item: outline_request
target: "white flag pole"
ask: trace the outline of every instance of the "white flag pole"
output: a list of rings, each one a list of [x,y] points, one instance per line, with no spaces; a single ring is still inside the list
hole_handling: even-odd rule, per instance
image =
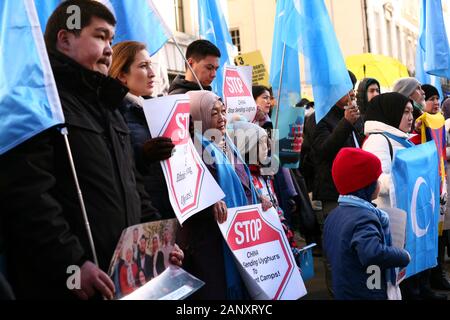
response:
[[[85,206],[83,197],[79,183],[71,150],[70,144],[68,138],[68,131],[65,127],[61,129],[61,134],[63,135],[68,155],[69,160],[73,175],[79,201],[81,208],[82,213],[90,246],[92,251],[94,263],[99,267],[99,265],[95,247],[91,230]]]

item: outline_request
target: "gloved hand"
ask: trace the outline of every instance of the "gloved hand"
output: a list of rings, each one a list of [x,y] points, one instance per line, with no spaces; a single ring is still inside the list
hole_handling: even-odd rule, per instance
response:
[[[168,159],[172,156],[172,151],[175,146],[170,138],[162,137],[158,137],[147,140],[144,144],[143,149],[144,155],[148,161],[160,161]]]

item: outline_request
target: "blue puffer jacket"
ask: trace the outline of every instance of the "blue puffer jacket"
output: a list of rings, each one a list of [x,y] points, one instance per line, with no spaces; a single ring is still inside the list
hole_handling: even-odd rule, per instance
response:
[[[340,300],[355,299],[371,300],[376,299],[387,299],[386,289],[387,287],[385,274],[387,268],[406,266],[409,262],[408,254],[403,250],[385,245],[381,223],[374,213],[366,209],[355,207],[345,207],[339,206],[330,213],[325,222],[323,244],[325,253],[331,266],[332,274],[332,281],[335,298]],[[373,271],[367,271],[368,267],[374,265],[381,269],[381,289],[368,289],[367,282],[368,278],[374,275]]]
[[[151,137],[143,109],[132,100],[126,97],[123,102],[119,110],[124,117],[130,132],[132,145],[134,152],[136,167],[137,170],[143,178],[144,185],[154,207],[158,209],[162,219],[168,219],[175,218],[175,214],[170,203],[167,187],[161,166],[160,161],[150,162],[144,157],[143,150],[143,146]]]

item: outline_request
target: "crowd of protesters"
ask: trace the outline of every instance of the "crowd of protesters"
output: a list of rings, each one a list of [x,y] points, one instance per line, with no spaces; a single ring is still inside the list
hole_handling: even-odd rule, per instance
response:
[[[190,66],[184,76],[179,75],[170,85],[169,95],[187,93],[190,100],[191,138],[204,148],[201,153],[209,170],[225,194],[225,198],[188,219],[177,234],[177,245],[170,254],[170,262],[180,266],[206,283],[191,299],[248,299],[249,295],[234,262],[233,255],[223,238],[218,226],[227,220],[227,208],[261,203],[264,211],[275,207],[292,249],[297,247],[294,231],[299,231],[307,243],[317,242],[317,253],[325,261],[327,285],[331,295],[338,299],[447,299],[431,289],[450,290],[443,266],[446,247],[450,252],[450,206],[445,206],[447,193],[440,195],[445,217],[444,231],[439,238],[437,267],[408,278],[397,288],[392,268],[407,266],[411,258],[406,250],[393,247],[387,214],[381,208],[393,206],[390,201],[392,160],[398,150],[414,146],[410,139],[420,128],[416,121],[424,113],[441,113],[450,118],[450,99],[439,105],[442,98],[434,86],[422,84],[413,78],[399,79],[392,92],[382,93],[379,82],[373,78],[360,79],[357,93],[353,88],[338,101],[324,118],[316,124],[313,102],[303,100],[297,105],[306,109],[300,168],[269,171],[267,165],[276,155],[271,151],[273,95],[270,88],[255,85],[252,91],[257,107],[255,119],[250,121],[237,117],[228,122],[226,106],[211,87],[219,68],[220,50],[207,40],[196,40],[187,47],[186,59]],[[94,263],[62,135],[56,126],[38,134],[0,157],[1,236],[0,247],[6,258],[6,274],[0,273],[0,298],[39,299],[77,299],[113,298],[114,283],[107,273],[111,257],[122,232],[126,228],[140,223],[175,218],[160,162],[171,157],[174,145],[170,138],[152,137],[143,110],[144,101],[152,97],[155,77],[146,45],[128,40],[111,47],[117,20],[99,1],[69,0],[60,5],[51,16],[46,27],[45,40],[63,109],[72,150],[98,256],[98,266]],[[76,4],[84,14],[80,31],[66,29],[67,7]],[[376,291],[366,287],[366,267],[374,264],[381,268],[383,285]],[[67,286],[67,268],[74,265],[81,267],[81,287],[71,291]],[[205,131],[214,128],[220,137],[206,137]],[[354,87],[358,81],[352,72],[348,72]],[[255,139],[239,140],[239,132]],[[450,120],[446,124],[446,133],[450,128]]]

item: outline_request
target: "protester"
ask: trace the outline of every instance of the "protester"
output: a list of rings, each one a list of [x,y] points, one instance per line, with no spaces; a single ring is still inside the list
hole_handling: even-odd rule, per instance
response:
[[[383,171],[379,179],[380,183],[380,193],[377,200],[373,201],[381,208],[387,208],[391,207],[390,194],[394,193],[391,174],[392,161],[397,151],[414,145],[407,139],[411,138],[409,134],[413,120],[411,103],[409,99],[398,93],[386,93],[375,97],[370,103],[365,118],[365,133],[368,137],[363,145],[363,149],[376,155],[381,161]]]
[[[295,214],[297,207],[294,198],[298,195],[295,188],[289,168],[279,167],[278,172],[275,173],[274,179],[276,192],[279,195],[280,205],[284,213],[284,215],[290,228],[292,228],[292,214]],[[271,138],[273,126],[270,116],[271,110],[272,110],[271,99],[272,94],[270,89],[264,86],[252,86],[252,94],[257,106],[257,112],[255,118],[252,122],[258,125],[267,131],[268,137]],[[279,161],[278,155],[272,154],[270,148],[269,151],[273,161]]]
[[[391,174],[392,170],[392,162],[397,151],[406,148],[412,147],[414,144],[408,140],[413,121],[413,107],[409,99],[405,96],[395,92],[378,95],[369,103],[369,107],[365,119],[365,132],[368,137],[363,146],[363,149],[376,155],[382,163],[382,168],[383,172],[380,178],[380,196],[378,200],[374,201],[380,208],[388,208],[392,206],[390,199],[395,195]],[[444,299],[444,296],[438,294],[432,291],[429,287],[429,270],[410,277],[401,283],[402,295],[405,300],[415,299]]]
[[[320,201],[322,210],[317,212],[317,216],[320,227],[323,229],[324,222],[329,212],[337,207],[338,193],[332,179],[331,172],[332,163],[339,150],[344,147],[359,147],[363,141],[362,124],[360,117],[360,111],[356,105],[354,88],[353,88],[335,104],[328,113],[316,126],[314,132],[314,137],[312,145],[315,158],[315,175],[313,190],[313,200]],[[329,268],[326,266],[326,274],[327,286],[331,295],[331,282],[329,278],[331,275]],[[356,78],[353,73],[349,71],[349,75],[351,79],[353,86],[356,84]]]
[[[255,101],[257,107],[257,111],[254,119],[252,122],[257,124],[261,127],[267,129],[264,125],[271,123],[269,114],[271,110],[271,96],[270,89],[265,86],[259,85],[252,87],[252,94]]]
[[[141,185],[137,183],[127,128],[117,108],[127,91],[119,82],[107,76],[112,54],[110,43],[113,39],[116,21],[110,11],[99,2],[83,0],[68,0],[60,4],[49,19],[45,34],[45,39],[65,118],[73,155],[100,266],[95,265],[74,183],[64,139],[57,128],[52,128],[38,134],[1,157],[1,188],[2,202],[1,219],[6,231],[5,240],[9,276],[14,290],[19,299],[65,299],[77,297],[83,299],[102,296],[112,299],[115,285],[106,274],[116,245],[123,230],[132,225],[160,217],[152,206]],[[69,266],[80,266],[81,288],[73,290],[67,287]],[[68,29],[67,22],[72,16],[68,6],[78,6],[82,14],[81,29],[74,30]],[[181,253],[174,258],[179,265],[182,258]]]
[[[266,131],[257,125],[246,121],[234,121],[229,128],[229,135],[239,151],[242,158],[248,166],[251,174],[252,180],[256,190],[258,198],[262,206],[264,212],[273,206],[277,212],[290,245],[293,249],[297,247],[293,232],[289,226],[284,216],[284,212],[280,206],[277,193],[275,192],[274,181],[274,172],[269,168],[270,162],[268,155],[268,151],[270,142]]]
[[[355,148],[342,148],[337,155],[333,163],[332,170],[333,180],[337,189],[340,194],[338,207],[331,212],[325,221],[323,243],[325,253],[331,265],[334,296],[340,300],[357,299],[372,300],[376,299],[385,300],[391,297],[387,294],[396,283],[395,267],[406,267],[410,260],[408,252],[402,249],[393,247],[388,214],[374,206],[371,201],[377,198],[380,189],[378,178],[382,172],[381,163],[379,159],[371,153]],[[381,278],[380,287],[371,288],[367,285],[373,272],[367,271],[374,266],[379,267]]]
[[[425,94],[421,87],[421,83],[415,78],[410,77],[408,78],[404,78],[400,79],[395,83],[393,88],[393,92],[397,92],[407,97],[413,101],[413,113],[414,121],[412,125],[411,131],[416,130],[415,124],[415,120],[421,116],[425,107]]]
[[[203,211],[188,219],[184,224],[177,239],[181,239],[180,246],[185,252],[184,269],[205,282],[205,286],[192,296],[196,299],[246,299],[248,295],[235,265],[233,255],[224,240],[215,220],[221,223],[225,221],[227,216],[227,208],[243,206],[257,203],[256,194],[250,178],[250,173],[231,141],[226,134],[226,108],[218,96],[209,91],[189,91],[191,107],[190,111],[191,117],[195,124],[194,143],[202,150],[197,150],[210,171],[226,195],[222,206]]]
[[[186,52],[186,58],[193,71],[187,66],[185,76],[178,75],[171,84],[169,90],[169,95],[180,94],[185,93],[189,91],[201,89],[198,84],[195,75],[196,75],[204,90],[212,91],[211,84],[216,77],[217,72],[219,68],[219,59],[221,55],[220,51],[214,44],[207,40],[196,40],[189,45]]]
[[[168,191],[160,162],[171,157],[174,146],[170,138],[162,137],[151,137],[146,118],[143,110],[144,96],[151,96],[153,93],[153,84],[155,76],[152,70],[150,56],[143,43],[131,41],[126,41],[116,44],[113,48],[112,64],[109,72],[110,76],[118,80],[130,90],[127,94],[120,107],[120,111],[123,115],[130,131],[131,141],[133,148],[135,161],[137,170],[143,178],[143,182],[151,200],[160,213],[163,219],[168,219],[176,217],[170,203]]]
[[[330,211],[336,207],[339,194],[334,185],[331,174],[331,169],[333,161],[340,149],[344,147],[359,147],[363,142],[362,122],[360,118],[360,112],[358,108],[354,103],[355,97],[354,89],[351,89],[348,94],[342,97],[331,109],[328,113],[316,126],[314,133],[314,138],[313,147],[317,162],[315,183],[313,191],[313,199],[318,200],[322,202],[322,213],[320,221],[321,225]],[[349,74],[353,84],[356,85],[356,77],[349,70]]]
[[[360,81],[357,89],[356,98],[357,104],[362,115],[366,114],[368,104],[371,100],[371,99],[380,94],[380,90],[381,91],[379,82],[375,79],[371,78],[365,78]]]

